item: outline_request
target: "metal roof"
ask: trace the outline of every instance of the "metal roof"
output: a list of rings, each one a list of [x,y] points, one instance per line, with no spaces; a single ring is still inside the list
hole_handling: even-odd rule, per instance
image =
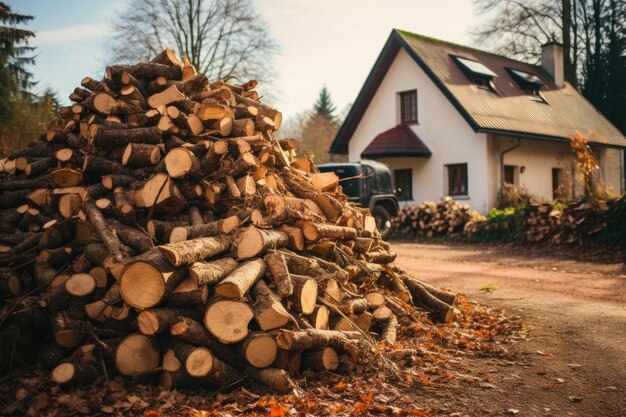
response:
[[[556,141],[567,141],[578,133],[587,136],[592,143],[616,147],[626,147],[626,137],[571,85],[567,83],[561,88],[557,88],[549,75],[540,67],[483,51],[399,30],[393,30],[388,40],[345,121],[331,146],[331,152],[347,154],[347,144],[397,53],[401,47],[409,54],[439,88],[475,131]],[[496,91],[476,85],[453,60],[455,56],[479,62],[495,74],[492,80]],[[545,85],[539,90],[546,103],[533,99],[527,95],[508,69],[522,71],[539,79]]]

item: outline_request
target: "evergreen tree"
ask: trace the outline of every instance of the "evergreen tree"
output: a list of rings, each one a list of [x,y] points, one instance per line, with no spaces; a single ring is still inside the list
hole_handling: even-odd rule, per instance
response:
[[[19,95],[25,92],[35,84],[32,80],[32,73],[27,70],[25,66],[34,64],[33,47],[28,46],[28,40],[35,36],[34,32],[24,29],[18,28],[17,25],[25,24],[34,18],[31,16],[14,13],[9,6],[0,1],[0,120],[6,120],[9,116],[11,109],[11,102]]]
[[[328,90],[325,85],[321,90],[317,99],[314,105],[314,111],[316,115],[320,115],[326,118],[330,122],[336,122],[336,117],[334,113],[336,111],[336,107],[332,101]]]

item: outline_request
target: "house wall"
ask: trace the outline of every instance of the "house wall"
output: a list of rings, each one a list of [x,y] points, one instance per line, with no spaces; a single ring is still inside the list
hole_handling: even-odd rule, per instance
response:
[[[606,186],[608,191],[614,194],[620,194],[625,192],[626,185],[624,182],[625,177],[624,172],[625,167],[624,154],[623,150],[620,149],[604,148],[594,150],[599,162],[601,179]]]
[[[490,193],[488,187],[487,134],[476,134],[469,125],[438,88],[407,53],[402,48],[398,53],[349,142],[349,160],[358,161],[361,153],[377,135],[397,125],[398,119],[397,93],[417,88],[418,112],[418,124],[410,126],[433,153],[429,158],[383,158],[378,160],[384,163],[392,170],[407,168],[413,168],[413,202],[439,199],[447,194],[447,175],[445,164],[468,163],[468,197],[459,197],[482,213],[488,212]]]
[[[521,189],[525,189],[529,194],[540,199],[549,201],[553,199],[552,184],[552,168],[559,168],[563,169],[562,184],[565,198],[571,199],[581,197],[583,193],[583,188],[576,171],[575,162],[572,153],[568,144],[528,139],[521,139],[519,147],[505,154],[503,164],[515,166],[516,172],[516,186]],[[596,148],[594,152],[601,168],[598,175],[608,189],[615,193],[623,192],[622,183],[623,163],[620,150],[607,148]],[[497,193],[500,187],[501,176],[500,161],[500,152],[518,143],[518,139],[514,138],[494,135],[489,135],[488,142],[489,189],[491,190],[489,200],[491,206],[495,206],[497,202]]]
[[[581,195],[581,190],[574,180],[576,167],[568,144],[527,139],[520,139],[520,146],[504,155],[504,165],[513,165],[516,171],[517,188],[526,190],[530,195],[543,200],[553,200],[552,168],[562,168],[562,183],[567,199]],[[500,154],[504,150],[518,143],[518,139],[489,134],[489,158],[491,162],[490,167],[490,188],[491,192],[490,201],[492,206],[497,205],[497,195],[501,182]]]

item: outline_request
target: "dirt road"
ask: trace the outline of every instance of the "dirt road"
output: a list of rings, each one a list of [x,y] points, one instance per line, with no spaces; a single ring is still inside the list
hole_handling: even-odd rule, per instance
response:
[[[509,316],[520,316],[529,329],[529,338],[512,346],[516,359],[511,361],[472,360],[468,373],[480,376],[479,383],[470,383],[448,390],[426,390],[422,399],[448,415],[491,416],[505,415],[530,416],[626,416],[626,268],[624,263],[602,264],[546,255],[517,248],[445,245],[394,244],[399,256],[396,263],[407,271],[428,282],[465,293],[473,300],[490,307],[507,309]]]

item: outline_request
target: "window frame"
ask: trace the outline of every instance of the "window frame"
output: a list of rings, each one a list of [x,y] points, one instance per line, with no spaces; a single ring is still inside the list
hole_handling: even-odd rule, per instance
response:
[[[552,185],[552,197],[555,201],[558,197],[559,188],[564,185],[564,169],[561,167],[552,167],[551,171]]]
[[[418,124],[419,117],[418,116],[418,94],[417,89],[403,91],[398,93],[400,105],[399,108],[399,116],[400,124]],[[405,106],[404,97],[407,96],[412,96],[415,98],[410,103],[413,108],[409,109],[412,110],[411,115],[415,119],[404,120],[404,110]]]
[[[413,200],[413,196],[412,191],[413,186],[412,182],[413,178],[413,168],[404,168],[402,169],[394,169],[394,191],[397,198],[401,201],[406,201]],[[401,195],[397,194],[398,184],[398,173],[406,174],[408,171],[408,187],[403,188],[403,194]]]
[[[446,194],[453,197],[465,197],[469,196],[469,176],[468,163],[458,163],[454,164],[446,164],[447,174],[447,185],[448,189]],[[457,192],[453,192],[452,182],[453,178],[452,171],[457,169],[457,188],[460,190]],[[463,185],[465,186],[465,191],[460,191]],[[465,171],[465,175],[463,177],[463,170]],[[463,184],[463,178],[465,180]]]
[[[517,178],[518,166],[516,165],[506,165],[505,163],[504,168],[504,177],[503,179],[505,184],[509,184],[513,186],[517,186]],[[512,182],[507,181],[507,171],[510,171]]]

